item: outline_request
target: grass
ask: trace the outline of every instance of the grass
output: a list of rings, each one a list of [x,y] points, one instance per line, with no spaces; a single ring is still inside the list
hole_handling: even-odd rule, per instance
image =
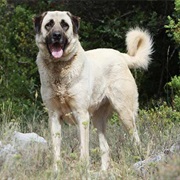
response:
[[[134,147],[128,135],[118,121],[116,115],[108,122],[107,136],[111,152],[111,168],[105,173],[100,172],[100,152],[98,143],[96,130],[91,126],[90,135],[90,155],[91,159],[89,177],[94,180],[108,180],[121,179],[125,180],[144,179],[157,180],[180,179],[180,163],[179,154],[174,154],[168,157],[165,162],[153,164],[147,167],[147,174],[143,176],[134,171],[133,164],[138,161],[146,158],[170,148],[172,144],[178,140],[180,134],[180,130],[178,126],[179,122],[178,120],[172,121],[174,114],[173,110],[168,108],[165,104],[157,109],[141,110],[137,122],[139,133],[142,143],[141,153],[136,147]],[[0,166],[0,177],[4,180],[9,178],[21,180],[37,180],[41,179],[45,180],[54,179],[52,160],[51,140],[47,120],[47,113],[43,110],[35,111],[28,117],[24,114],[16,119],[13,116],[13,106],[6,109],[1,109],[1,116],[0,139],[4,144],[8,144],[10,142],[10,138],[13,131],[30,132],[35,132],[45,138],[49,144],[49,149],[45,152],[40,149],[36,149],[33,147],[28,148],[28,158],[23,158],[23,154],[16,155],[11,165]],[[79,154],[79,143],[77,131],[77,126],[72,126],[64,125],[62,135],[63,135],[62,148],[62,161],[60,167],[60,173],[57,179],[73,179],[78,180],[84,178],[85,180],[88,176],[86,169],[78,162]],[[24,119],[25,117],[27,123],[22,125]]]

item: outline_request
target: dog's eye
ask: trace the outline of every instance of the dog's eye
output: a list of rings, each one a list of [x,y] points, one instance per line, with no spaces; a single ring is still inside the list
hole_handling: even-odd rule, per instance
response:
[[[46,30],[50,30],[54,25],[54,21],[52,20],[50,20],[45,26]]]
[[[63,19],[60,24],[64,31],[67,31],[69,27],[69,26]]]

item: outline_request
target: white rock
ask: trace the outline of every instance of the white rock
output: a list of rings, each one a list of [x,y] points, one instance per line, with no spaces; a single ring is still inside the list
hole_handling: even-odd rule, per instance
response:
[[[3,163],[11,160],[12,159],[14,155],[18,153],[14,146],[10,145],[12,144],[3,145],[1,141],[0,145],[1,143],[0,148],[0,165],[1,167]]]
[[[3,146],[2,144],[0,150],[0,154],[7,154],[12,153],[16,153],[16,149],[14,148],[15,147],[10,144],[5,145]]]
[[[24,162],[24,165],[28,165],[33,163],[35,157],[39,156],[39,153],[43,155],[48,149],[47,141],[42,137],[38,135],[35,133],[26,133],[14,132],[9,143],[10,144],[4,145],[0,140],[0,170],[4,167],[8,168],[8,170],[15,173],[16,171],[17,162],[19,159],[20,156],[22,162]],[[17,158],[18,156],[18,160]]]
[[[142,161],[140,161],[134,164],[133,166],[136,171],[140,171],[144,173],[145,169],[144,171],[144,167],[150,165],[152,163],[154,163],[164,160],[165,156],[165,154],[164,153],[160,153],[160,154],[150,157]]]
[[[160,153],[156,155],[150,157],[142,161],[136,162],[133,166],[136,171],[141,173],[144,174],[146,173],[146,168],[152,163],[158,163],[160,161],[164,161],[169,154],[175,153],[180,151],[180,141],[179,141],[175,143],[170,147],[172,148],[168,149],[167,149]]]
[[[33,144],[31,143],[36,143],[41,144],[46,146],[47,145],[47,141],[42,137],[40,136],[35,133],[23,133],[17,132],[15,131],[13,136],[12,138],[12,142],[14,146],[25,146]]]

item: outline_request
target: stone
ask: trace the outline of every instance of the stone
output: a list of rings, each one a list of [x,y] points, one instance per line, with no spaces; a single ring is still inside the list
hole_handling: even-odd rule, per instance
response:
[[[144,160],[137,162],[133,165],[133,169],[134,168],[136,172],[141,173],[143,175],[145,175],[147,170],[147,167],[151,164],[165,161],[166,158],[170,155],[174,153],[176,153],[180,151],[180,141],[179,141],[175,143],[168,149],[167,149],[160,153],[156,155],[150,157]]]
[[[0,169],[4,166],[10,170],[8,171],[16,171],[16,163],[17,165],[19,160],[24,163],[23,164],[28,166],[29,165],[34,163],[34,159],[36,159],[39,155],[39,154],[43,156],[44,152],[45,154],[48,147],[47,142],[43,137],[42,137],[35,133],[25,133],[17,132],[15,131],[12,136],[10,142],[7,143],[9,144],[3,144],[0,140]]]
[[[14,155],[16,155],[18,153],[14,146],[10,144],[4,145],[3,146],[2,142],[0,142],[0,167],[4,165],[2,164],[9,162],[13,159]]]
[[[12,137],[12,143],[14,146],[18,146],[19,148],[19,146],[23,148],[28,146],[32,144],[33,143],[41,144],[45,146],[47,146],[47,141],[42,137],[35,133],[25,133],[17,132],[15,131],[13,136]]]

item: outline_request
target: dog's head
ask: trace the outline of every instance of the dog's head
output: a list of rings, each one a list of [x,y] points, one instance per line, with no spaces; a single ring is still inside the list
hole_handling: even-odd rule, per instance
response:
[[[73,41],[77,41],[78,37],[79,22],[80,18],[75,16],[68,12],[64,11],[47,11],[49,12],[45,12],[41,15],[34,18],[34,23],[36,34],[36,42],[40,50],[48,52],[51,58],[55,60],[61,59],[61,57],[65,56],[72,51],[70,49],[73,47],[68,47],[73,45]]]

